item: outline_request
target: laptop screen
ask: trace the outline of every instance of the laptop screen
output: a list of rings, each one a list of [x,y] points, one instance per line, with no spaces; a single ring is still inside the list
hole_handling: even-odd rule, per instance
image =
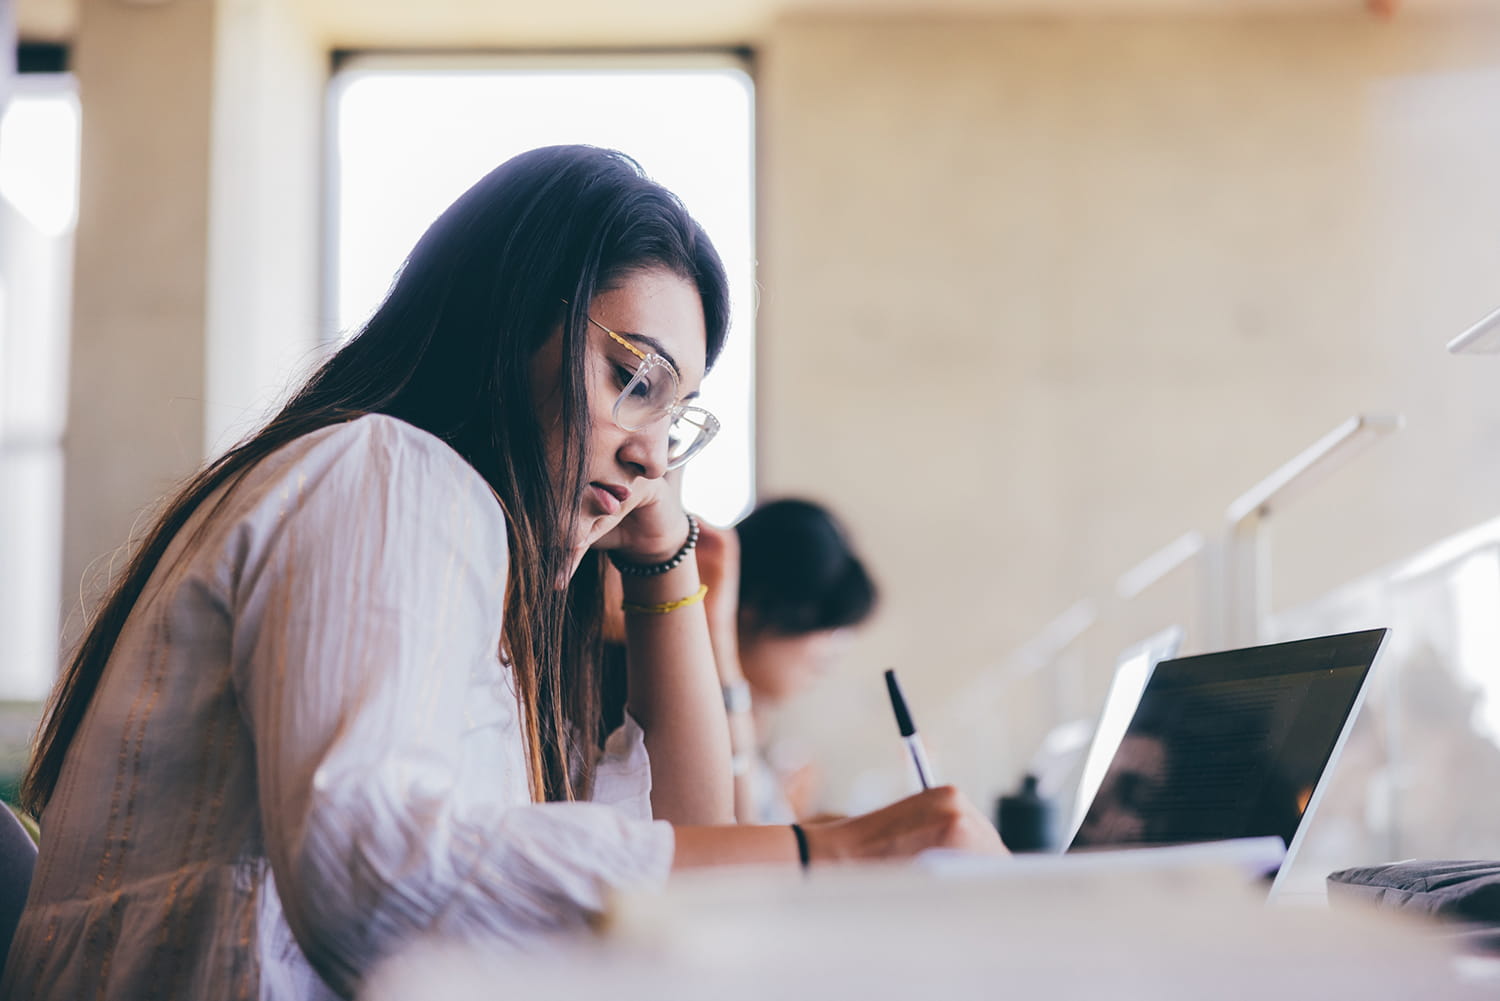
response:
[[[1345,733],[1386,630],[1380,629],[1161,661],[1157,665],[1068,850],[1174,844],[1276,835],[1290,846]]]
[[[1092,802],[1139,702],[1147,682],[1158,663],[1175,655],[1182,640],[1182,627],[1172,626],[1129,648],[1120,655],[1084,760],[1071,814],[1071,830],[1077,827]]]

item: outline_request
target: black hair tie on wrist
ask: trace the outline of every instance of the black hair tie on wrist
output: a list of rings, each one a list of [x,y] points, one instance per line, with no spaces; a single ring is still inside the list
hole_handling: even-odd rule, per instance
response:
[[[790,827],[796,839],[800,865],[803,871],[807,872],[810,868],[810,853],[806,832],[800,824],[792,823]]]

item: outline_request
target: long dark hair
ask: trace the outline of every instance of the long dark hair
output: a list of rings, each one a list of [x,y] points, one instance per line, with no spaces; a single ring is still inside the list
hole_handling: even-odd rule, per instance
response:
[[[728,327],[728,289],[723,265],[706,235],[673,194],[646,178],[638,164],[621,153],[587,146],[555,146],[524,152],[496,168],[467,191],[434,222],[411,252],[382,304],[355,337],[324,363],[266,426],[205,467],[175,493],[107,594],[50,698],[21,791],[22,805],[38,817],[52,795],[71,740],[81,724],[125,621],[174,536],[211,493],[236,483],[260,460],[303,434],[367,414],[388,414],[437,435],[460,453],[493,487],[507,515],[511,556],[503,632],[527,726],[531,786],[534,799],[571,799],[588,787],[600,710],[597,654],[601,600],[598,559],[586,560],[565,592],[560,589],[585,477],[589,422],[584,374],[589,301],[643,269],[664,268],[696,284],[706,318],[708,366],[717,359]],[[529,377],[531,358],[562,324],[563,473],[552,479]],[[570,762],[583,764],[582,782],[572,782]]]

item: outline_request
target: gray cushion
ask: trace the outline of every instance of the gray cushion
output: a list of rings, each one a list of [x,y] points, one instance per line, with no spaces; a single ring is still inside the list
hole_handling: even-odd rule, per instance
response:
[[[1465,922],[1500,926],[1500,862],[1467,860],[1409,860],[1383,865],[1345,869],[1328,875],[1327,882],[1330,900],[1357,898],[1385,907],[1414,911]]]

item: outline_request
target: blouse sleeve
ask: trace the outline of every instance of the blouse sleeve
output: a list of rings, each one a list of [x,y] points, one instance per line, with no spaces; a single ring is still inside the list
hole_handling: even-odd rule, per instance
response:
[[[544,933],[578,928],[613,887],[664,881],[674,850],[671,826],[598,803],[535,804],[503,800],[494,781],[463,763],[464,710],[471,672],[497,656],[507,565],[505,520],[483,480],[438,440],[390,418],[367,418],[339,427],[274,476],[259,527],[244,527],[232,596],[235,679],[253,733],[266,848],[288,924],[310,962],[337,992],[351,997],[373,963],[416,935],[440,934],[522,944]]]

